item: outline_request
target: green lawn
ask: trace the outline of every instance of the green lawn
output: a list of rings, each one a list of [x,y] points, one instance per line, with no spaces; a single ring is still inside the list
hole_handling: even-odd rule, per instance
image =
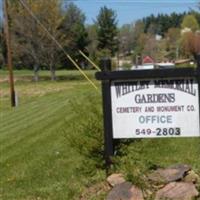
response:
[[[101,101],[100,85],[94,80],[99,87],[99,92],[92,87],[75,71],[65,71],[61,72],[60,76],[69,76],[73,73],[74,78],[54,82],[46,80],[37,83],[31,82],[31,72],[14,72],[18,77],[27,75],[29,81],[22,79],[16,82],[16,90],[19,97],[19,107],[15,108],[10,108],[8,82],[3,82],[0,86],[1,99],[0,111],[0,199],[5,200],[65,200],[80,199],[80,194],[89,187],[104,180],[106,176],[105,171],[102,166],[102,124]],[[114,164],[111,169],[111,172],[121,172],[125,173],[126,177],[134,183],[144,188],[146,187],[142,176],[157,166],[163,167],[177,163],[183,163],[190,164],[200,174],[200,138],[195,139],[158,139],[127,141],[120,147],[114,160]],[[105,194],[103,192],[96,194],[89,194],[86,200],[103,200]],[[5,72],[0,71],[3,77],[7,76]],[[88,73],[93,78],[94,71]],[[46,77],[48,72],[43,72]]]
[[[82,80],[83,78],[81,74],[76,72],[78,71],[76,70],[57,70],[56,73],[57,78],[61,80]],[[15,79],[19,80],[28,81],[32,80],[34,74],[33,71],[29,70],[15,70],[13,73],[15,77]],[[50,78],[50,71],[42,70],[43,71],[39,71],[39,76],[40,80],[49,80]],[[8,75],[8,71],[6,70],[0,70],[0,78],[6,78]],[[91,78],[92,78],[95,72],[95,70],[84,70],[85,73]]]
[[[87,114],[80,116],[76,113],[73,105],[77,100],[77,107],[79,102],[82,102],[84,106],[89,106],[88,96],[92,96],[100,98],[100,93],[93,89],[86,81],[82,80],[76,81],[64,81],[52,83],[51,81],[45,81],[37,83],[30,82],[24,83],[21,81],[16,83],[16,90],[19,95],[19,107],[15,108],[9,108],[10,103],[8,93],[8,87],[7,83],[3,83],[1,100],[0,137],[0,177],[1,184],[0,195],[0,199],[6,200],[39,199],[72,199],[79,196],[85,186],[96,179],[102,179],[104,171],[93,168],[95,177],[91,176],[87,177],[81,170],[86,158],[76,148],[72,148],[68,140],[69,136],[77,133],[73,130],[73,126],[77,124],[88,116]],[[76,137],[83,137],[80,134]]]

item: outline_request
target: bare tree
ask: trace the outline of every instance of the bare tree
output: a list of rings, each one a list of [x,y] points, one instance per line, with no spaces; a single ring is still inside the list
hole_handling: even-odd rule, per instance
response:
[[[13,44],[13,50],[14,48],[16,58],[23,60],[28,64],[33,66],[34,72],[34,77],[35,81],[38,81],[38,72],[41,66],[47,66],[51,72],[51,76],[52,80],[56,80],[55,71],[55,65],[59,62],[58,53],[58,48],[53,40],[49,38],[47,34],[44,30],[23,6],[17,2],[13,2],[10,7],[10,11],[12,22]],[[64,36],[57,30],[62,20],[62,16],[61,7],[60,1],[56,0],[47,0],[49,1],[38,0],[37,2],[30,0],[26,0],[26,4],[37,19],[46,27],[49,32],[54,38],[60,42],[64,40]]]
[[[197,56],[200,52],[200,33],[198,32],[194,33],[192,32],[188,32],[183,35],[182,42],[183,51],[184,51],[183,53],[187,56],[193,55],[194,59],[197,59]]]

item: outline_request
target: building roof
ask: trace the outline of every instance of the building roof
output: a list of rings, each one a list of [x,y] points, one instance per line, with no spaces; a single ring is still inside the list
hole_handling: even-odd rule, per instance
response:
[[[142,63],[145,64],[153,64],[154,62],[154,60],[149,56],[145,56],[143,59]]]

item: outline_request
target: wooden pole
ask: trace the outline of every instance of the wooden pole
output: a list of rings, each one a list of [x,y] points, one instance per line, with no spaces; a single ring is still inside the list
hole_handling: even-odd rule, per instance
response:
[[[106,173],[108,174],[110,165],[112,164],[112,160],[111,158],[114,154],[114,143],[112,125],[112,117],[111,98],[111,93],[110,89],[111,85],[111,81],[109,80],[103,80],[102,83],[102,88],[103,106],[104,124],[104,149],[106,169]],[[105,58],[100,60],[100,67],[102,71],[106,73],[107,72],[111,71],[111,60],[107,58]]]
[[[197,68],[200,68],[200,52],[197,56]]]
[[[4,32],[6,40],[7,54],[7,65],[9,73],[10,92],[11,100],[11,106],[14,107],[16,106],[15,97],[14,82],[13,75],[12,58],[11,47],[11,43],[10,38],[11,38],[9,30],[9,23],[8,8],[8,4],[7,0],[4,0]]]

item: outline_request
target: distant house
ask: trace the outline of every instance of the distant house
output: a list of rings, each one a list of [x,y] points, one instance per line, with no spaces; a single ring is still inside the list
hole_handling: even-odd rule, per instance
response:
[[[151,65],[155,63],[155,61],[153,60],[154,59],[149,56],[145,56],[142,61],[143,66],[144,65],[148,64],[152,64]]]
[[[184,33],[192,32],[191,28],[189,28],[185,27],[185,28],[181,30],[181,35],[186,34]]]
[[[189,63],[194,61],[191,59],[183,59],[175,61],[175,64],[178,65],[185,64],[189,64]]]
[[[192,29],[190,28],[185,27],[185,28],[181,30],[181,35],[182,35],[186,33],[192,32]],[[200,33],[200,30],[196,30],[195,33],[198,34]]]
[[[142,60],[142,65],[132,66],[131,70],[132,69],[136,70],[147,69],[155,69],[159,68],[162,69],[173,68],[175,67],[175,63],[171,62],[167,61],[169,62],[164,62],[156,63],[153,58],[152,58],[149,56],[145,56]]]
[[[157,63],[155,64],[156,68],[165,69],[170,68],[174,68],[175,66],[176,65],[172,62],[160,62],[162,63]]]
[[[150,56],[147,56],[143,57],[142,61],[142,65],[133,66],[132,69],[154,69],[154,65],[155,61]]]
[[[156,41],[160,41],[162,38],[162,36],[157,34],[155,36]]]

